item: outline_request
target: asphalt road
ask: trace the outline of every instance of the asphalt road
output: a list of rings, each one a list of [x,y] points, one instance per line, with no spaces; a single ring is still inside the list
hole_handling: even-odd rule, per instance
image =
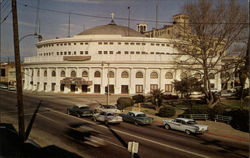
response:
[[[201,135],[195,136],[176,131],[166,130],[162,127],[154,125],[150,126],[137,126],[124,122],[118,125],[112,125],[106,126],[100,123],[93,122],[90,118],[79,118],[65,114],[67,108],[74,102],[79,101],[91,104],[94,103],[88,98],[57,96],[43,96],[31,94],[24,95],[25,117],[26,125],[29,121],[31,116],[40,99],[44,101],[35,121],[32,131],[31,136],[38,144],[47,145],[54,145],[84,157],[107,158],[127,158],[131,156],[127,150],[127,143],[130,141],[134,141],[139,142],[139,150],[138,157],[145,158],[166,158],[171,157],[182,158],[208,157],[247,158],[249,153],[249,146],[238,142],[231,142],[227,140],[217,139],[208,135]],[[106,146],[101,147],[99,148],[93,147],[77,139],[71,137],[67,132],[71,123],[88,123],[92,127],[100,134],[99,137],[106,141]],[[2,116],[2,120],[6,119],[16,123],[16,93],[3,90],[0,90],[0,111]]]

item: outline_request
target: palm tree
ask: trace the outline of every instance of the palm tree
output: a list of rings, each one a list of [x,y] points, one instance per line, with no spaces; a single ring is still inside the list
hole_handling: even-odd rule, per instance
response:
[[[155,106],[155,110],[156,108],[157,112],[160,107],[162,102],[163,92],[163,90],[159,89],[155,89],[150,92],[150,93],[152,96],[152,101],[151,99],[152,104],[156,105]]]

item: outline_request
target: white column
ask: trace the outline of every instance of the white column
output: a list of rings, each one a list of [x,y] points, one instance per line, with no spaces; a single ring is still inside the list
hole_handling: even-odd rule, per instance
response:
[[[119,85],[119,81],[118,83],[119,79],[120,78],[121,78],[119,74],[118,75],[119,72],[117,68],[115,68],[115,79],[114,77],[115,83],[114,87],[115,89],[115,94],[121,94],[121,87]]]
[[[148,69],[146,68],[145,67],[143,77],[144,81],[143,88],[144,89],[143,92],[145,95],[148,91],[148,87],[149,83],[148,79],[147,74]]]

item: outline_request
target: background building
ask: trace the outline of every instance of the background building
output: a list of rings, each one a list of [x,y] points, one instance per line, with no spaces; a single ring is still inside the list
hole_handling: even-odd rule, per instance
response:
[[[25,78],[24,89],[31,90],[53,92],[62,92],[66,93],[70,92],[79,93],[99,93],[104,94],[108,87],[110,93],[123,94],[149,93],[151,90],[160,88],[169,93],[173,93],[173,87],[172,83],[175,79],[179,80],[184,77],[195,75],[192,71],[180,69],[175,65],[176,61],[185,58],[178,53],[174,48],[170,39],[166,38],[149,38],[139,32],[124,26],[116,25],[113,20],[110,24],[95,27],[84,31],[72,37],[47,40],[42,41],[37,43],[37,56],[25,58],[24,64]],[[215,75],[211,82],[217,90],[221,88],[220,79],[219,75]]]

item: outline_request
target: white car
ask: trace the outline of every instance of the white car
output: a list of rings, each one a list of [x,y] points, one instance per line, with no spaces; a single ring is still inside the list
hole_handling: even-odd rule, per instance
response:
[[[96,121],[104,122],[106,124],[111,123],[116,124],[114,123],[118,124],[122,122],[123,121],[122,117],[115,113],[109,112],[99,112],[101,113],[97,113],[93,115],[93,120]]]
[[[208,126],[206,125],[200,125],[196,123],[193,119],[181,118],[175,118],[177,119],[167,120],[163,120],[163,123],[166,129],[172,129],[182,131],[188,134],[194,133],[192,134],[197,134],[201,133],[201,134],[207,131],[208,131]]]
[[[109,112],[116,113],[120,114],[122,112],[118,109],[117,108],[117,107],[113,105],[101,105],[100,107],[95,109],[96,112]]]

